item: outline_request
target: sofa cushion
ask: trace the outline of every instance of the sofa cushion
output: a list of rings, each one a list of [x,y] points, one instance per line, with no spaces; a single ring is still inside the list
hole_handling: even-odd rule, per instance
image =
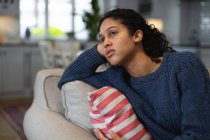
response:
[[[145,140],[151,139],[151,137],[147,131],[137,118],[131,105],[128,100],[121,92],[114,88],[107,86],[88,93],[88,98],[90,106],[90,114],[91,120],[93,124],[93,128],[99,128],[102,132],[104,134],[109,138],[111,138],[108,131],[112,130],[125,139],[130,140],[144,139]]]
[[[63,85],[61,90],[62,98],[62,102],[65,109],[65,117],[70,121],[73,123],[78,125],[91,133],[92,125],[89,114],[89,110],[90,110],[87,98],[87,92],[90,92],[95,90],[97,89],[81,81],[72,81],[74,82],[69,82]]]

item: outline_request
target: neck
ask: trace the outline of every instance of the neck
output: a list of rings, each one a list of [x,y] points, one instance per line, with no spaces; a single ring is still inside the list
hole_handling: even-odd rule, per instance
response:
[[[153,72],[159,68],[160,64],[158,64],[152,61],[150,57],[143,52],[141,51],[142,52],[137,52],[128,63],[124,64],[123,66],[125,69],[131,76],[135,77],[139,77],[148,75],[148,74]]]

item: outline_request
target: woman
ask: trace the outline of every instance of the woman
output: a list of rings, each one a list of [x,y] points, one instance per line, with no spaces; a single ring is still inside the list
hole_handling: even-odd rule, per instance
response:
[[[99,21],[99,35],[100,43],[95,47],[86,51],[78,57],[78,59],[66,69],[58,85],[59,89],[67,82],[75,80],[81,80],[98,88],[105,86],[112,86],[120,90],[129,100],[135,111],[138,118],[144,125],[151,135],[156,140],[205,140],[210,139],[210,81],[208,71],[198,58],[191,53],[182,52],[176,52],[170,47],[165,35],[160,32],[152,25],[148,25],[144,18],[134,11],[129,9],[116,9],[106,13]],[[112,66],[105,71],[97,73],[96,71],[97,67],[107,62]],[[101,132],[97,130],[100,140],[106,139]],[[111,132],[114,140],[120,139],[115,132]]]

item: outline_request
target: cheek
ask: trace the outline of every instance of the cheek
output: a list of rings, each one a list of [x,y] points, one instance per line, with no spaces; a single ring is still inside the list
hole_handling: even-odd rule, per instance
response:
[[[118,45],[117,53],[116,53],[115,57],[113,57],[110,61],[120,64],[122,64],[126,61],[131,57],[134,55],[135,51],[136,51],[135,46],[132,42],[124,42],[124,44]]]
[[[123,34],[125,35],[122,35],[121,39],[120,39],[123,45],[124,44],[126,46],[133,46],[134,45],[134,41],[132,37],[126,32],[126,33]]]
[[[130,40],[125,40],[123,41],[121,46],[119,46],[119,49],[122,51],[119,51],[125,55],[126,53],[127,55],[135,51],[135,47],[136,49],[134,42]]]

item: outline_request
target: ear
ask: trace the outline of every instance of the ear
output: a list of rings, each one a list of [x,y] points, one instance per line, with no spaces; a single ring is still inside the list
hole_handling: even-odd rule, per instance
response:
[[[137,30],[134,34],[133,39],[134,42],[138,42],[142,41],[143,36],[143,32],[141,30]]]

